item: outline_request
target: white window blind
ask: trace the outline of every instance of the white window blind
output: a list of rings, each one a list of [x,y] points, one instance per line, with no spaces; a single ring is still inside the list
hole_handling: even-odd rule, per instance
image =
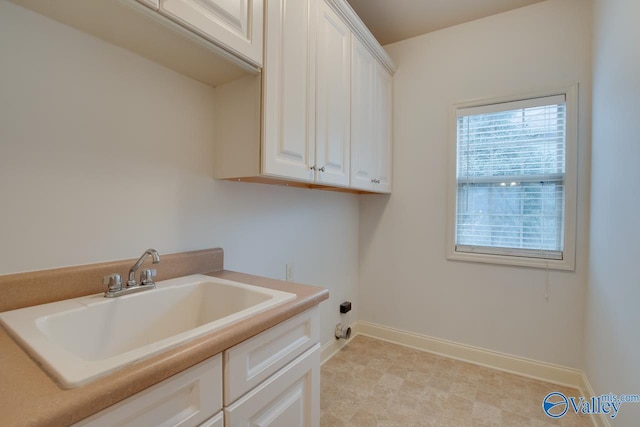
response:
[[[457,179],[455,245],[455,251],[552,259],[563,259],[566,155],[566,105],[565,94],[510,102],[457,109]]]

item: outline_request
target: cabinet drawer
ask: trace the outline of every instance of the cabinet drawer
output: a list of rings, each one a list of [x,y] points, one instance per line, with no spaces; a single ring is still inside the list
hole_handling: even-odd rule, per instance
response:
[[[319,309],[317,306],[225,351],[224,356],[224,405],[227,406],[269,377],[319,341]]]
[[[151,387],[76,424],[76,426],[122,426],[141,427],[178,426],[182,427],[197,426],[205,421],[222,409],[222,358],[219,354]]]
[[[320,344],[318,343],[305,353],[233,404],[224,409],[226,427],[260,426],[265,427],[319,427],[320,411]]]

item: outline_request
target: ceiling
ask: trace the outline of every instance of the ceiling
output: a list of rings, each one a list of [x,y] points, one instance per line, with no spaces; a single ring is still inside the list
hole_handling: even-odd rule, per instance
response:
[[[455,25],[485,17],[540,2],[545,0],[347,0],[365,24],[381,44],[384,45]]]

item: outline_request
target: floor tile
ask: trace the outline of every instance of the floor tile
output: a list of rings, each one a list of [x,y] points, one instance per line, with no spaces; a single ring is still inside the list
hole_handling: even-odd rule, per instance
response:
[[[591,417],[569,413],[557,420],[549,418],[542,410],[542,401],[549,392],[558,391],[568,396],[579,396],[579,391],[471,364],[359,335],[322,366],[321,373],[321,427],[426,427],[430,426],[439,427],[543,427],[555,426],[578,427],[592,427]]]

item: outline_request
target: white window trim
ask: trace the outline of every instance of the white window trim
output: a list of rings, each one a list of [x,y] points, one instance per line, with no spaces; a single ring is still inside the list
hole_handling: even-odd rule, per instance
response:
[[[536,92],[522,95],[488,99],[477,99],[453,104],[450,109],[449,128],[448,196],[447,259],[452,260],[508,265],[561,270],[575,270],[576,222],[577,188],[578,126],[578,84],[556,90]],[[550,96],[555,95],[566,95],[566,131],[565,202],[564,247],[562,260],[545,259],[522,256],[499,255],[456,251],[455,243],[457,178],[456,179],[457,157],[457,109]]]

